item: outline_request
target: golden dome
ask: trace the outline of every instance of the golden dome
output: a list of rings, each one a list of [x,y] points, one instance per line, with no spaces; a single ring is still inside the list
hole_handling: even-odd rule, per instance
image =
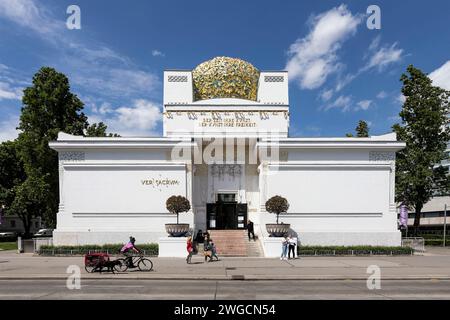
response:
[[[192,72],[193,79],[194,101],[216,98],[238,98],[257,101],[257,94],[259,75],[259,70],[249,63],[240,59],[227,57],[217,57],[210,60],[206,61],[197,66]]]

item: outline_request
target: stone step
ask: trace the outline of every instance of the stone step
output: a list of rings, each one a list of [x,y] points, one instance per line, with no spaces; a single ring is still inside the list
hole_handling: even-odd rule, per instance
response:
[[[212,239],[216,246],[218,255],[225,256],[248,256],[248,248],[246,242],[246,234],[245,230],[209,230],[210,235]]]

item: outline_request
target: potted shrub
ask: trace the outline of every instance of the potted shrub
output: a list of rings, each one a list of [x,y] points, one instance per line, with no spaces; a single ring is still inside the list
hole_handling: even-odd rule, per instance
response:
[[[289,208],[289,204],[286,198],[277,195],[272,197],[266,201],[265,206],[267,212],[276,214],[276,224],[266,224],[266,228],[268,233],[272,236],[279,237],[283,236],[288,233],[290,228],[290,224],[285,224],[283,223],[279,224],[279,214],[286,212]]]
[[[189,211],[191,207],[189,200],[185,197],[180,195],[176,196],[175,195],[168,198],[166,202],[166,207],[169,212],[177,215],[177,224],[165,224],[166,231],[173,237],[180,237],[186,235],[189,230],[189,224],[179,224],[179,215],[180,213]]]

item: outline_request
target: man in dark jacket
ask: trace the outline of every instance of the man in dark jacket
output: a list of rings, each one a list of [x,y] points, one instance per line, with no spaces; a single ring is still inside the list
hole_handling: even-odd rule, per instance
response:
[[[247,224],[248,236],[249,242],[251,239],[251,235],[254,241],[255,240],[254,227],[254,225],[252,221],[250,220],[248,220]]]

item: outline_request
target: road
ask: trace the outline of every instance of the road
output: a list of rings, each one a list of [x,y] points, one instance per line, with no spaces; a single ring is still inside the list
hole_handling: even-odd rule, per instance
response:
[[[247,300],[263,299],[365,299],[450,299],[450,280],[382,280],[380,290],[367,290],[366,281],[358,280],[318,280],[314,281],[306,280],[238,281],[184,280],[180,281],[176,280],[118,279],[81,280],[81,289],[67,290],[66,280],[47,280],[43,279],[17,280],[2,279],[0,283],[0,299],[29,299],[33,300],[52,299],[168,299],[204,300],[241,299]]]

